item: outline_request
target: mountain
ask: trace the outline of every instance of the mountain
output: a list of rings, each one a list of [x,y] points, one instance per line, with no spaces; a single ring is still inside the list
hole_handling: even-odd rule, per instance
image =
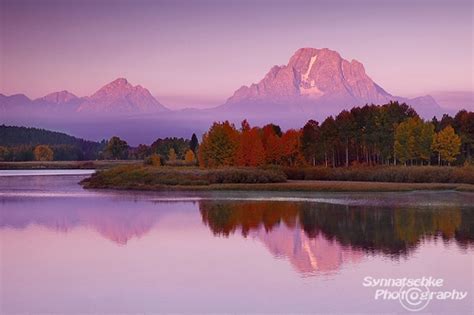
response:
[[[452,113],[440,107],[430,95],[413,98],[406,98],[393,95],[377,84],[368,76],[362,63],[355,60],[349,61],[342,58],[338,52],[327,49],[304,48],[297,50],[286,65],[274,66],[260,82],[239,88],[224,104],[210,109],[201,109],[169,110],[153,97],[147,89],[139,85],[134,86],[124,78],[119,78],[104,86],[90,96],[79,97],[67,91],[55,92],[34,100],[22,94],[7,96],[0,94],[0,124],[19,125],[59,130],[85,138],[99,140],[116,135],[123,137],[131,144],[150,143],[158,137],[174,136],[189,137],[192,133],[203,134],[214,121],[228,120],[238,125],[242,119],[248,119],[252,125],[261,125],[272,122],[280,125],[283,129],[300,127],[310,119],[323,120],[329,115],[337,115],[341,110],[370,103],[385,104],[392,100],[406,103],[411,106],[425,119],[430,119],[436,115],[439,119],[445,112]]]
[[[37,99],[37,101],[47,102],[48,103],[61,104],[68,103],[72,101],[78,100],[77,96],[65,90],[63,90],[63,91],[51,93],[41,98]]]
[[[154,98],[147,89],[144,88],[139,85],[135,86],[131,85],[125,78],[119,78],[101,88],[91,96],[86,98],[84,102],[78,107],[77,111],[82,113],[86,112],[114,114],[121,113],[147,113],[164,111],[168,110]]]
[[[435,91],[431,93],[431,94],[442,107],[450,109],[454,112],[459,110],[461,108],[472,111],[474,110],[474,91]]]
[[[335,99],[344,100],[353,105],[363,102],[383,103],[387,101],[391,96],[371,80],[366,74],[363,65],[355,60],[349,61],[342,59],[337,52],[327,49],[301,48],[290,59],[289,64],[282,66],[274,66],[258,84],[253,84],[249,87],[244,86],[237,90],[227,103],[237,103],[252,100],[272,100],[276,101],[285,100],[301,102],[316,101],[331,101]]]
[[[221,109],[235,113],[248,111],[253,108],[256,113],[265,113],[278,111],[284,114],[299,113],[320,116],[336,113],[343,109],[369,104],[383,104],[392,101],[398,101],[405,102],[417,109],[421,109],[421,115],[443,112],[441,108],[432,97],[426,96],[410,99],[391,95],[375,82],[366,74],[364,66],[360,62],[355,60],[349,61],[342,58],[338,52],[327,49],[300,48],[290,59],[287,65],[273,66],[260,82],[239,88],[226,102]]]
[[[153,97],[149,91],[139,85],[133,86],[125,78],[118,78],[100,89],[91,96],[79,97],[67,91],[62,91],[51,93],[43,97],[32,100],[22,94],[7,96],[0,94],[0,111],[9,116],[27,115],[33,115],[50,116],[50,114],[61,112],[61,114],[72,116],[79,114],[92,114],[96,115],[113,116],[163,112],[168,110]],[[62,115],[61,119],[68,118]]]
[[[2,108],[9,106],[17,106],[31,102],[31,101],[26,95],[22,94],[16,94],[9,96],[3,95],[5,94],[0,94],[0,106],[2,106]]]
[[[22,112],[21,110],[25,108],[25,105],[27,105],[31,103],[31,101],[26,95],[22,94],[17,94],[8,96],[3,94],[0,94],[0,113],[2,113],[2,116],[6,115],[10,113],[15,114],[21,114]]]

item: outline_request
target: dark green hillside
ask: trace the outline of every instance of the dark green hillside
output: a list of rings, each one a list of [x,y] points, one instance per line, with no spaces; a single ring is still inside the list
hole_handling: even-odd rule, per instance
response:
[[[34,147],[38,145],[48,145],[54,152],[54,160],[86,160],[97,159],[101,150],[105,146],[104,142],[100,143],[77,138],[66,134],[42,129],[22,127],[0,125],[0,147],[3,147],[2,153],[0,159],[14,161],[19,161],[32,160]]]

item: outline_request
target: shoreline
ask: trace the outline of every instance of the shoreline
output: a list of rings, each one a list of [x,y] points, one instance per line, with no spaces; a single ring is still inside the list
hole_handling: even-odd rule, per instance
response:
[[[101,171],[85,179],[80,184],[86,189],[104,189],[138,191],[263,191],[339,192],[398,192],[423,190],[424,191],[436,191],[445,190],[469,192],[474,192],[474,184],[469,182],[398,182],[381,180],[371,180],[359,179],[361,174],[377,174],[393,170],[399,173],[408,172],[415,174],[412,179],[421,181],[425,179],[421,173],[438,172],[438,167],[380,168],[340,169],[298,168],[286,170],[286,176],[279,170],[267,170],[252,168],[201,169],[197,167],[159,167],[143,166],[142,161],[130,160],[98,160],[94,161],[41,161],[17,162],[0,162],[0,170],[65,170],[72,169],[89,170],[93,169]],[[350,177],[346,180],[337,178],[345,172],[354,172],[357,176],[352,181]],[[469,173],[472,169],[452,169],[458,173]]]
[[[110,168],[121,165],[128,165],[137,164],[143,161],[131,160],[85,160],[83,161],[20,161],[16,162],[8,161],[0,161],[0,170],[32,170],[55,169],[105,169]]]
[[[447,191],[474,192],[474,185],[470,184],[442,183],[405,183],[383,182],[340,181],[318,181],[308,180],[304,181],[290,180],[282,183],[234,183],[201,185],[130,185],[126,187],[122,186],[105,185],[102,187],[88,187],[87,183],[80,183],[86,189],[100,189],[130,191],[285,191],[289,192],[293,191],[298,192],[393,192],[428,191]]]

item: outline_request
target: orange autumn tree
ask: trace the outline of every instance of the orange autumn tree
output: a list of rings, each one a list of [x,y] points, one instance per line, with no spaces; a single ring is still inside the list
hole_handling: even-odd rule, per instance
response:
[[[236,129],[234,125],[227,121],[220,123],[215,122],[210,129],[204,136],[199,151],[199,166],[204,167],[239,166],[256,167],[267,164],[293,166],[304,165],[305,161],[301,149],[301,130],[297,130],[291,129],[282,134],[280,127],[272,124],[266,125],[261,129],[257,127],[252,128],[249,124],[247,120],[244,120],[240,131]]]
[[[236,152],[239,146],[239,133],[236,129],[235,126],[228,121],[226,121],[221,123],[215,122],[207,133],[204,134],[202,142],[199,149],[199,153],[198,157],[200,167],[210,167],[231,166],[235,164],[235,160]]]
[[[301,146],[300,142],[301,136],[301,131],[292,129],[289,129],[282,135],[281,140],[281,147],[283,152],[282,159],[285,165],[290,166],[294,166],[299,165],[305,163],[301,153]]]
[[[239,137],[239,143],[235,158],[235,164],[239,166],[250,166],[254,167],[263,165],[265,162],[265,152],[260,135],[260,131],[258,127],[251,128],[247,120],[242,121],[241,133]]]
[[[264,147],[265,156],[265,160],[266,164],[280,164],[282,159],[283,152],[281,144],[281,131],[279,127],[272,124],[268,124],[262,128],[261,134],[263,147]]]

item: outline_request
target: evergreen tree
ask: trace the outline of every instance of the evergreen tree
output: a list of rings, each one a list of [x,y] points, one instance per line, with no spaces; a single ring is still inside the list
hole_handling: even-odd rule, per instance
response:
[[[302,130],[301,142],[301,146],[303,154],[307,162],[314,166],[315,166],[319,153],[319,148],[321,139],[319,123],[313,120],[309,120],[305,125]]]
[[[191,150],[192,150],[194,154],[196,154],[199,146],[199,142],[197,137],[195,133],[193,133],[191,138],[189,146]]]
[[[336,166],[335,157],[335,147],[337,143],[337,138],[338,136],[337,129],[334,118],[330,116],[325,119],[321,125],[321,141],[323,148],[325,162],[325,166],[328,167],[329,159],[333,160],[331,164],[334,168]]]
[[[462,142],[462,146],[461,148],[464,155],[465,160],[471,162],[472,155],[474,155],[474,112],[468,112],[465,110],[461,110],[455,115],[454,120],[454,126],[456,133],[458,133],[461,138]]]
[[[107,156],[113,159],[125,159],[128,157],[128,153],[129,147],[126,141],[123,140],[116,136],[113,136],[109,141],[107,145],[106,150]]]
[[[339,136],[344,144],[345,150],[345,166],[348,167],[349,165],[349,149],[350,139],[354,138],[354,134],[356,129],[356,124],[353,116],[348,110],[343,110],[340,114],[336,116],[335,122],[337,126]]]

